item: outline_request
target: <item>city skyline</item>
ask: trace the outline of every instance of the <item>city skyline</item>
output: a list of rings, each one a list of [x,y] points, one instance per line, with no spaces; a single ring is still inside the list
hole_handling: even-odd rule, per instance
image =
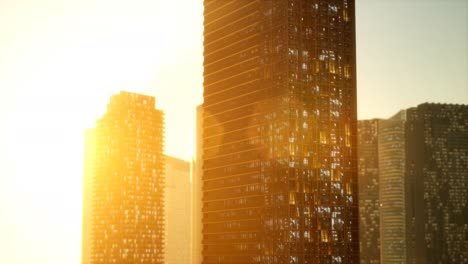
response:
[[[130,89],[157,97],[159,106],[168,111],[174,123],[170,125],[171,145],[166,154],[190,160],[195,136],[184,133],[195,130],[195,106],[201,103],[201,25],[202,8],[200,2],[190,1],[184,3],[189,7],[179,10],[188,19],[179,21],[172,26],[185,34],[179,39],[161,28],[170,26],[164,21],[172,21],[170,14],[177,12],[174,4],[163,6],[145,1],[121,2],[113,5],[108,1],[93,3],[89,1],[70,2],[62,5],[49,1],[34,3],[27,1],[3,1],[0,5],[0,56],[6,59],[0,62],[0,119],[5,128],[0,133],[1,150],[0,207],[5,213],[0,230],[3,235],[0,242],[6,253],[0,257],[0,263],[30,263],[32,259],[50,263],[62,263],[71,256],[78,262],[81,232],[80,226],[81,191],[83,128],[91,126],[91,121],[103,112],[103,104],[114,91]],[[414,3],[357,1],[358,83],[358,114],[360,118],[387,117],[399,110],[425,102],[467,103],[467,50],[468,40],[467,2],[418,1]],[[186,94],[190,101],[173,101],[174,94]],[[53,251],[37,244],[56,246],[60,252]],[[385,72],[392,72],[396,80],[388,81]],[[22,254],[17,248],[27,249],[30,254]],[[157,49],[160,53],[144,53],[151,49]],[[181,79],[180,72],[189,76]],[[148,39],[146,35],[161,36]],[[432,34],[427,28],[436,29]],[[29,219],[37,219],[34,225]],[[174,48],[170,43],[179,43]]]

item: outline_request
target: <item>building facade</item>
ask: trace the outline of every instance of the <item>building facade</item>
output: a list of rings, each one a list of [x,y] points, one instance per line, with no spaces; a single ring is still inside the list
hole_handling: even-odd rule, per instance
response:
[[[84,176],[92,181],[85,195],[85,201],[89,201],[91,210],[84,211],[86,221],[85,225],[90,232],[88,238],[90,242],[89,263],[164,263],[164,157],[163,153],[164,139],[164,122],[163,113],[155,108],[155,101],[154,97],[126,92],[121,92],[112,96],[107,107],[107,112],[97,121],[94,131],[94,149],[85,152],[91,152],[95,160],[91,161],[92,170],[87,170],[91,175]]]
[[[408,247],[407,262],[412,264],[441,263],[468,263],[468,121],[468,105],[430,104],[426,103],[407,110],[407,122],[406,126],[407,150],[406,161],[407,181],[406,186],[407,202],[406,215],[408,236],[407,234]]]
[[[202,263],[359,263],[359,257],[357,152],[356,147],[357,133],[354,0],[321,1],[290,0],[286,1],[208,1],[204,2],[204,100],[203,111],[203,214]]]
[[[358,166],[359,188],[359,209],[360,221],[359,226],[360,236],[360,264],[375,264],[380,263],[380,218],[379,181],[379,158],[378,151],[379,119],[363,120],[358,122]]]
[[[402,110],[391,118],[379,121],[378,149],[379,171],[379,176],[380,222],[381,256],[381,263],[406,263],[406,235],[405,212],[405,156],[406,146],[405,129],[406,111]]]
[[[166,179],[165,184],[165,214],[166,218],[165,223],[165,264],[169,264],[190,263],[191,228],[191,212],[190,208],[191,196],[190,171],[190,163],[186,161],[172,157],[166,155],[165,175]]]

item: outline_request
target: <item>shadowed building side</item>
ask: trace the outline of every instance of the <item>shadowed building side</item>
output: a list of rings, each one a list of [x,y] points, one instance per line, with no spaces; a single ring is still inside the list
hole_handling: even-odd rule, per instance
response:
[[[193,166],[192,167],[192,218],[192,264],[202,264],[202,185],[203,161],[202,157],[203,145],[202,135],[203,123],[203,105],[199,105],[196,109],[196,145],[195,158],[192,162]]]
[[[406,210],[408,250],[408,263],[414,264],[437,263],[468,263],[468,105],[463,105],[426,103],[407,110],[406,141],[407,162],[406,166],[407,176],[406,190],[407,196],[407,206]]]

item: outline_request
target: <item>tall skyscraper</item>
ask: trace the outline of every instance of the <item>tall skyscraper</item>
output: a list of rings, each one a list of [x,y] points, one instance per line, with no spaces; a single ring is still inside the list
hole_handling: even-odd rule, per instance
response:
[[[358,165],[359,187],[359,207],[360,223],[359,227],[360,235],[360,264],[376,264],[380,263],[380,222],[379,182],[378,136],[379,123],[378,119],[364,120],[358,122],[358,156],[359,160]]]
[[[206,1],[204,3],[204,72],[203,139],[203,263],[359,263],[358,224],[358,190],[356,144],[357,134],[354,0],[318,1],[293,0],[285,1]]]
[[[406,163],[407,178],[406,187],[406,208],[408,251],[408,263],[414,264],[439,263],[468,263],[468,105],[430,104],[423,104],[407,110],[406,139],[407,150]]]
[[[191,195],[190,172],[190,163],[183,160],[168,156],[166,156],[165,174],[166,178],[165,201],[165,214],[166,218],[165,225],[165,264],[169,264],[190,263],[191,227],[191,212],[190,207]]]
[[[164,263],[164,157],[163,153],[164,139],[164,124],[163,113],[155,108],[155,98],[148,96],[126,92],[121,92],[112,96],[107,107],[107,113],[97,121],[94,131],[94,143],[86,146],[94,146],[92,150],[87,149],[85,153],[90,153],[94,160],[87,159],[87,166],[92,168],[85,177],[91,180],[86,189],[84,200],[88,202],[89,207],[85,207],[84,229],[91,231],[86,237],[91,248],[87,258],[88,263]]]

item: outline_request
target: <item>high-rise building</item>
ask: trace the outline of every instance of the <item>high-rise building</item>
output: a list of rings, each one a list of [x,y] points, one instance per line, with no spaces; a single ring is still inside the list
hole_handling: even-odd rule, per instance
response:
[[[193,161],[192,172],[192,255],[191,264],[200,264],[202,261],[202,178],[203,166],[202,153],[203,151],[202,146],[203,142],[202,132],[203,128],[202,124],[203,118],[203,105],[198,105],[196,111],[196,147],[195,156]]]
[[[325,1],[321,0],[257,1],[206,1],[204,3],[204,94],[203,117],[203,238],[202,263],[359,263],[357,149],[355,29],[354,0]]]
[[[381,263],[406,263],[406,235],[405,212],[405,114],[405,110],[402,110],[391,118],[379,121],[378,149],[379,173],[380,224],[381,256]]]
[[[403,263],[414,264],[437,263],[468,263],[467,223],[468,175],[468,106],[464,105],[436,104],[426,103],[413,108],[401,111],[389,119],[360,121],[359,133],[360,221],[361,263],[370,263],[370,255],[375,256],[370,247],[367,252],[365,246],[373,236],[371,232],[374,228],[373,221],[376,210],[380,220],[380,231],[379,235],[381,263]],[[376,197],[375,193],[379,193],[379,207],[372,206],[370,196]],[[377,146],[372,136],[378,126]],[[378,185],[373,185],[374,171],[378,176]],[[378,157],[378,168],[374,169],[373,157]],[[374,239],[374,249],[378,247]],[[375,191],[374,186],[378,186],[378,191]],[[378,156],[374,153],[378,148]]]
[[[359,193],[359,212],[360,218],[359,229],[360,233],[359,237],[360,243],[360,264],[376,264],[380,263],[380,213],[379,209],[380,205],[379,198],[379,174],[378,137],[379,119],[373,119],[371,120],[363,120],[358,122],[358,161]]]
[[[107,113],[97,121],[94,131],[94,143],[86,146],[94,146],[92,150],[87,149],[85,153],[91,153],[93,160],[86,159],[88,166],[87,172],[91,174],[84,177],[91,180],[83,199],[89,202],[84,211],[85,216],[84,230],[89,230],[87,237],[90,247],[87,258],[91,264],[98,263],[164,263],[164,157],[163,153],[164,139],[164,124],[163,113],[155,108],[155,98],[148,96],[126,92],[122,92],[112,96],[107,107]]]
[[[414,264],[439,263],[468,263],[468,105],[430,104],[426,103],[407,110],[406,139],[406,170],[407,174],[406,191],[406,207],[408,251],[408,263]]]
[[[191,212],[190,207],[191,195],[190,172],[190,163],[186,161],[172,157],[166,155],[165,175],[166,179],[165,200],[165,264],[174,264],[185,263],[189,264],[191,259],[190,252]]]

